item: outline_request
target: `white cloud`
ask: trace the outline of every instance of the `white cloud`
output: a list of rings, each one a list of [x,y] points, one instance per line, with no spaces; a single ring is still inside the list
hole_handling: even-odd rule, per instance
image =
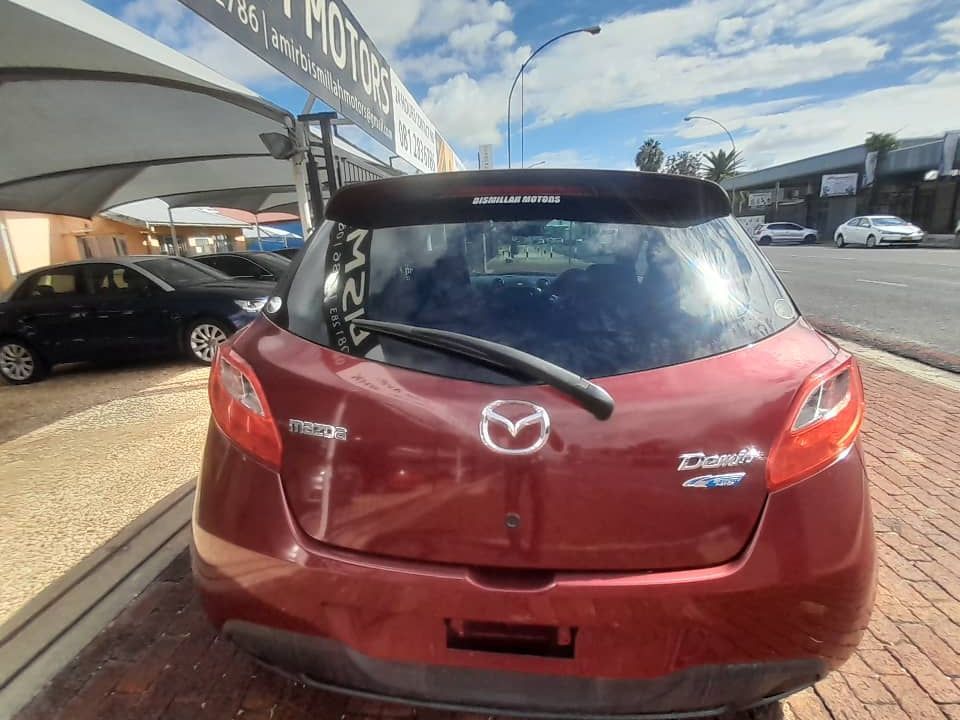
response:
[[[385,10],[386,0],[351,0],[350,7],[366,31],[375,41],[379,49],[391,58],[399,48],[422,41],[446,37],[451,33],[468,25],[491,23],[500,26],[507,24],[513,19],[513,13],[509,5],[501,0],[442,0],[389,0],[389,10]]]
[[[738,143],[750,167],[763,167],[862,143],[868,132],[896,132],[902,136],[940,135],[944,130],[945,118],[955,117],[960,107],[960,69],[929,76],[923,81],[900,84],[863,92],[844,98],[818,103],[810,103],[796,109],[751,117],[743,123],[744,134],[738,137]],[[908,109],[907,113],[891,112],[891,108]]]
[[[770,91],[865,71],[885,58],[890,47],[876,38],[845,35],[797,41],[795,28],[809,20],[808,9],[822,7],[825,0],[794,0],[791,4],[766,0],[691,0],[678,7],[646,12],[629,12],[603,22],[600,36],[574,35],[553,45],[535,59],[525,77],[527,123],[535,127],[591,112],[664,105],[686,106],[744,91]],[[478,137],[493,143],[506,116],[505,101],[510,82],[526,56],[527,48],[518,48],[499,57],[500,71],[462,73],[430,88],[427,109],[443,133],[470,147]],[[897,0],[913,9],[930,0]],[[850,16],[836,17],[830,23],[851,22]],[[872,7],[890,0],[862,0]],[[484,34],[470,24],[471,33]],[[464,101],[469,109],[454,107]]]
[[[251,85],[276,85],[288,82],[284,76],[267,63],[175,0],[134,0],[124,7],[121,16],[123,20],[164,43],[178,50],[236,82]]]
[[[960,46],[960,13],[953,18],[938,24],[937,29],[939,32],[940,38],[944,43]]]
[[[422,103],[423,109],[445,135],[456,142],[470,148],[487,143],[498,144],[501,139],[498,125],[506,116],[506,100],[509,84],[496,77],[479,82],[466,73],[460,73],[431,88]]]
[[[826,32],[854,31],[858,33],[867,33],[893,25],[935,4],[939,0],[859,0],[855,2],[837,2],[837,0],[822,0],[818,5],[810,9],[805,15],[803,22],[797,24],[797,32],[801,37]]]

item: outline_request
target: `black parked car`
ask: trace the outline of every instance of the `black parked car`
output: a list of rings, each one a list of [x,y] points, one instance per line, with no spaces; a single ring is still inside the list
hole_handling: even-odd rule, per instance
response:
[[[41,379],[58,363],[182,352],[198,362],[210,364],[219,343],[255,318],[272,289],[271,283],[235,280],[187,258],[159,256],[129,256],[106,259],[100,258],[38,269],[23,276],[0,304],[0,376],[9,383],[24,384]]]
[[[289,259],[272,252],[252,252],[243,252],[217,253],[197,256],[192,259],[234,278],[243,278],[275,282],[283,275],[291,263]]]

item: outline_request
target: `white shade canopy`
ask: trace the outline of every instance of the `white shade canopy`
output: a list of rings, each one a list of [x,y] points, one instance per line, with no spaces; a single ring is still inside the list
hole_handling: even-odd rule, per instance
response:
[[[229,192],[256,193],[271,207],[258,207],[256,211],[289,205],[293,195],[291,163],[271,158],[259,137],[260,132],[285,132],[293,126],[293,116],[250,91],[79,0],[0,0],[0,208],[90,217],[104,209],[137,200],[161,196],[194,194],[195,204],[237,206],[232,202],[217,203],[201,197],[205,192],[229,200]],[[273,207],[271,198],[282,187],[283,202]]]

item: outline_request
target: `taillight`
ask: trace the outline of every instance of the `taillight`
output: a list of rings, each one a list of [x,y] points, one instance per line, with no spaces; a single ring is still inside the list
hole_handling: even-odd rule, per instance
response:
[[[280,467],[282,449],[280,437],[260,383],[250,366],[231,348],[225,347],[219,351],[214,361],[209,382],[209,395],[213,416],[219,427],[234,444],[269,467],[276,469]]]
[[[842,353],[811,375],[803,385],[791,409],[788,422],[769,455],[767,466],[767,485],[770,490],[776,490],[803,479],[827,467],[849,450],[856,440],[863,420],[864,404],[862,382],[858,365],[852,356]]]

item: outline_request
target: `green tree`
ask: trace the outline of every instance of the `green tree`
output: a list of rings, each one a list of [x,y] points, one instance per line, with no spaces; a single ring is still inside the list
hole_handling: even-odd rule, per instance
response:
[[[704,178],[718,182],[738,174],[739,170],[743,163],[742,156],[739,151],[728,151],[721,149],[715,152],[708,152],[703,157],[705,168]]]
[[[701,172],[702,158],[701,153],[692,153],[688,151],[681,151],[668,157],[664,167],[664,172],[671,174],[699,177]]]
[[[876,132],[869,132],[865,140],[865,145],[868,152],[876,152],[883,153],[898,149],[899,141],[894,133]]]
[[[665,154],[661,146],[660,141],[653,138],[647,138],[638,151],[635,156],[635,164],[638,170],[650,172],[660,172],[664,162]]]

